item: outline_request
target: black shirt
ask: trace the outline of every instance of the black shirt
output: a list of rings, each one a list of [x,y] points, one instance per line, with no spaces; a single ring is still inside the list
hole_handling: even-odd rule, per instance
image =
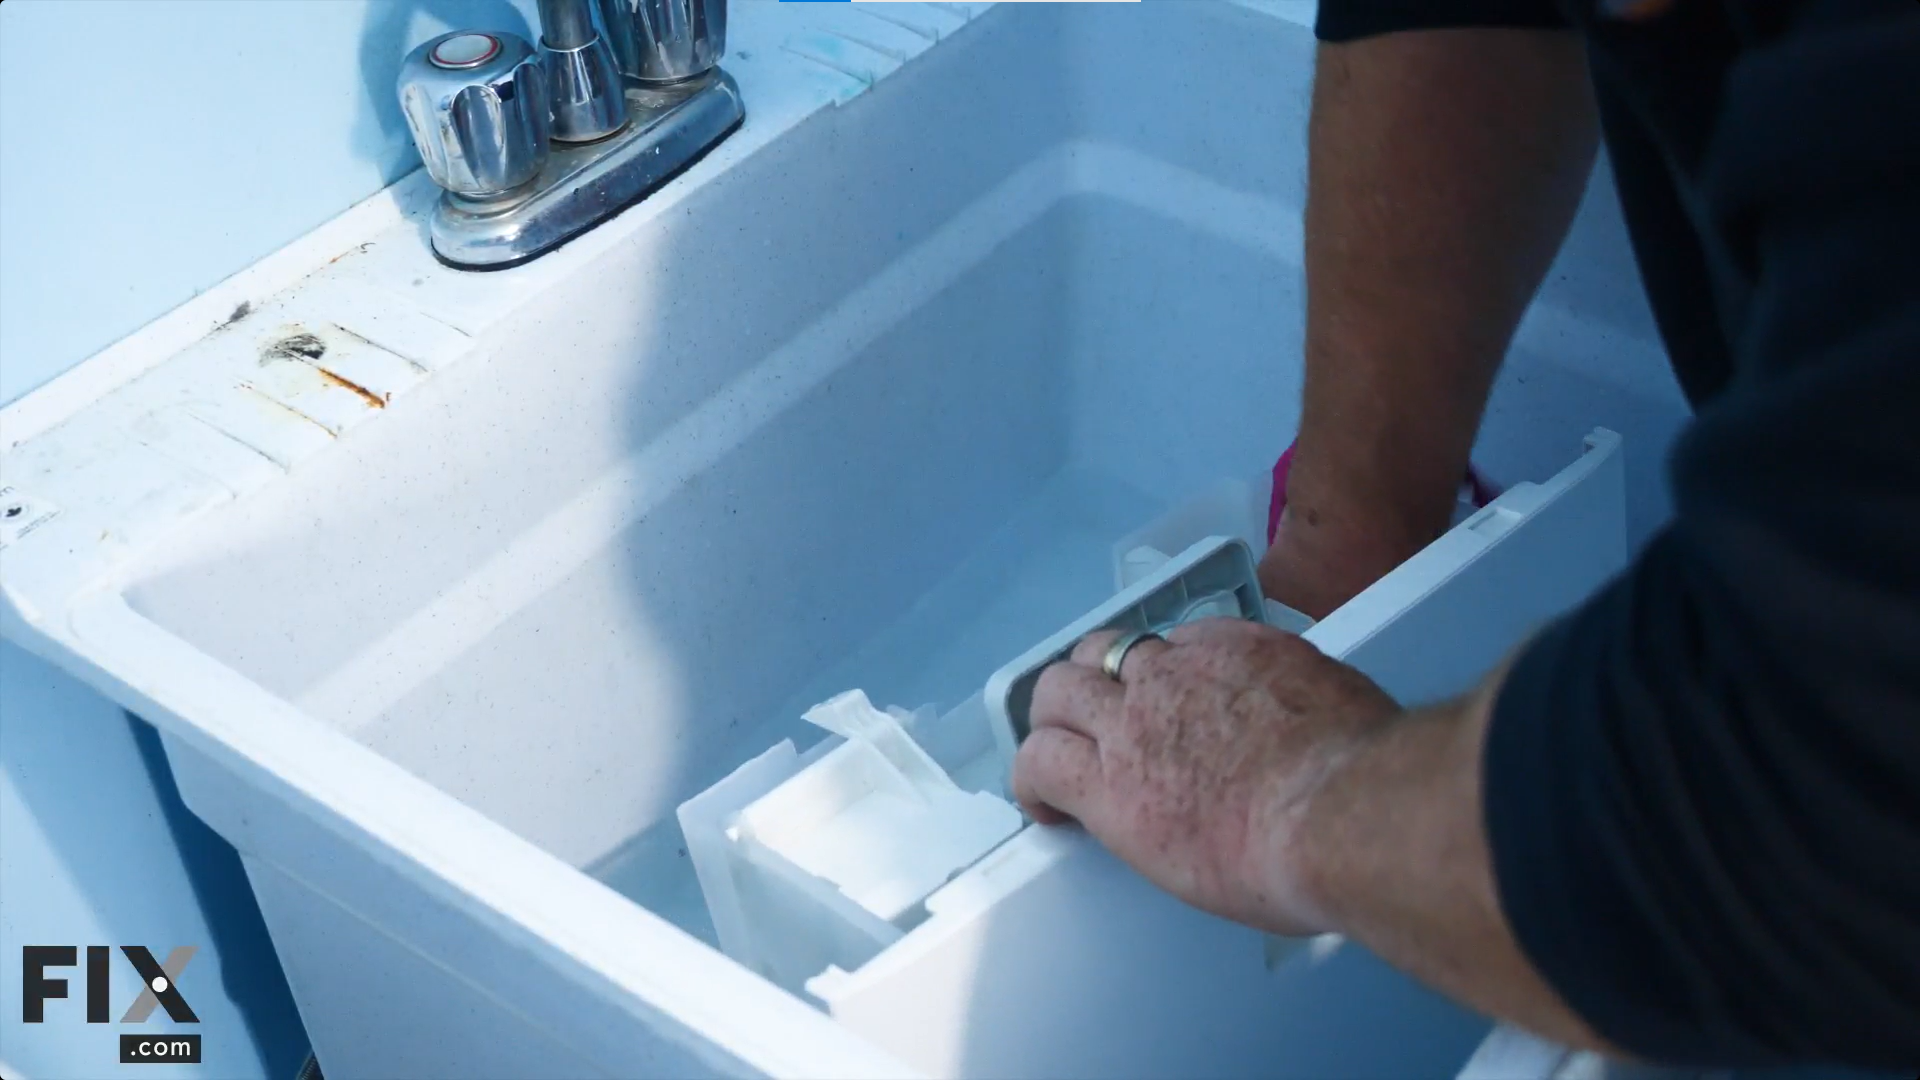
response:
[[[1334,42],[1394,31],[1459,26],[1568,26],[1585,35],[1612,167],[1658,325],[1697,417],[1668,462],[1676,512],[1626,572],[1536,638],[1516,663],[1497,702],[1484,759],[1485,821],[1502,905],[1525,953],[1574,1010],[1617,1046],[1659,1061],[1726,1065],[1822,1061],[1920,1071],[1920,0],[1682,0],[1640,21],[1610,20],[1579,0],[1321,0],[1318,35]]]

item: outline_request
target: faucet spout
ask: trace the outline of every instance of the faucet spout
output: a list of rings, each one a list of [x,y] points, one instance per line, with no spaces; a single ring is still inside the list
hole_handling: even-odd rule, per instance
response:
[[[596,141],[620,129],[629,119],[622,82],[614,53],[593,24],[591,0],[537,0],[541,25],[541,55],[548,79],[548,94],[552,111],[552,136],[558,141],[571,143]]]
[[[538,0],[538,15],[541,26],[541,40],[548,48],[556,50],[572,50],[588,44],[597,36],[592,20],[589,0]]]

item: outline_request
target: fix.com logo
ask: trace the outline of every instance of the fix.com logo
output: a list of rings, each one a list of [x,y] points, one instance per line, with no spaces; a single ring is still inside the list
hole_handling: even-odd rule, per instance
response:
[[[141,991],[118,1020],[125,1025],[143,1023],[160,1007],[175,1023],[199,1023],[198,1018],[179,990],[179,976],[198,950],[194,945],[174,948],[163,961],[157,961],[146,947],[120,945],[119,950],[141,979]],[[79,949],[74,946],[27,946],[22,948],[22,1021],[31,1024],[44,1023],[49,1000],[69,998],[68,980],[51,974],[49,970],[79,966]],[[122,1034],[119,1039],[121,1063],[173,1062],[196,1063],[201,1060],[201,1037],[199,1033],[161,1034]],[[92,1024],[110,1023],[112,1012],[111,947],[95,945],[85,947],[85,1022]]]

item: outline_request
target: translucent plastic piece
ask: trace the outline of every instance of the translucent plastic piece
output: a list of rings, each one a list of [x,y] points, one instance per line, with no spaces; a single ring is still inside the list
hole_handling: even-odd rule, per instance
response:
[[[892,943],[920,916],[925,898],[1021,829],[1022,817],[1010,803],[991,792],[965,790],[908,734],[898,717],[874,707],[862,691],[842,693],[809,711],[806,718],[835,735],[802,759],[786,741],[680,807],[679,818],[723,952],[790,990],[799,991],[807,978],[829,968],[855,969]],[[991,746],[983,735],[949,741],[967,757],[968,742]]]
[[[1270,494],[1270,482],[1263,476],[1252,482],[1229,479],[1220,480],[1113,544],[1114,590],[1122,591],[1155,574],[1176,554],[1210,537],[1230,537],[1244,541],[1255,554],[1265,552],[1265,506]],[[1270,598],[1265,599],[1266,623],[1296,633],[1303,633],[1315,623],[1311,617]],[[1232,616],[1232,610],[1197,611],[1193,617]]]
[[[898,920],[954,874],[973,863],[1020,828],[1022,819],[1015,807],[994,795],[964,792],[904,731],[897,720],[872,706],[861,691],[849,691],[816,708],[807,715],[847,740],[741,812],[734,829],[803,871],[829,882],[857,905],[883,920]]]
[[[1151,574],[1175,554],[1211,536],[1241,539],[1255,554],[1264,550],[1264,508],[1268,493],[1266,485],[1223,478],[1157,517],[1154,521],[1118,539],[1113,546],[1115,592],[1127,589]]]
[[[1028,732],[1027,714],[1039,675],[1046,667],[1067,657],[1076,643],[1087,634],[1101,629],[1160,630],[1203,617],[1238,617],[1265,624],[1268,612],[1259,590],[1253,553],[1245,540],[1215,535],[1193,544],[1111,598],[999,669],[988,679],[985,697],[995,738],[1004,760],[1010,764],[1019,744]]]

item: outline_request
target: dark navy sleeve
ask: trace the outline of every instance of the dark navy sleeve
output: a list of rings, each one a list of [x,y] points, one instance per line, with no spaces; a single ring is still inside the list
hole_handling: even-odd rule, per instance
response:
[[[1315,30],[1320,41],[1340,43],[1397,31],[1478,27],[1560,28],[1568,26],[1555,0],[1321,0],[1317,8]]]
[[[1801,24],[1733,67],[1698,186],[1698,207],[1751,287],[1724,316],[1736,358],[1734,380],[1700,415],[1669,461],[1677,514],[1623,575],[1524,649],[1497,699],[1483,759],[1485,820],[1501,904],[1525,954],[1571,1007],[1612,1043],[1651,1060],[1726,1065],[1819,1061],[1920,1072],[1920,4],[1809,3]]]

